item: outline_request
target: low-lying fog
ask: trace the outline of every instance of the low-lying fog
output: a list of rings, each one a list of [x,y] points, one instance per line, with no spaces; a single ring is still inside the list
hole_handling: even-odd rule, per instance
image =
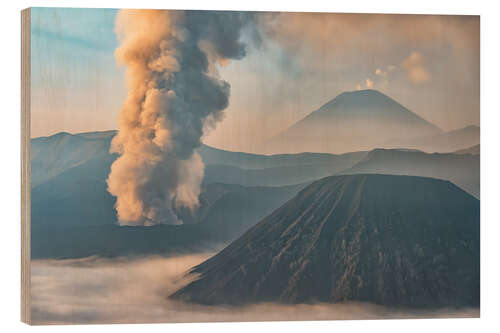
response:
[[[278,304],[262,304],[240,307],[194,305],[168,299],[168,295],[189,282],[185,275],[188,269],[208,258],[212,254],[201,254],[172,257],[160,257],[105,259],[91,257],[83,259],[61,260],[32,260],[32,316],[34,324],[105,323],[187,322],[234,321],[302,320],[353,319],[464,317],[479,317],[479,309],[456,310],[450,309],[428,312],[418,311],[409,313],[374,305],[357,303],[347,304],[284,305]]]

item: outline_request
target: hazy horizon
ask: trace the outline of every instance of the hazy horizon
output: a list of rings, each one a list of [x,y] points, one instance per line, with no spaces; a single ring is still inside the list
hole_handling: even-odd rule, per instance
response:
[[[375,89],[364,89],[344,92],[334,98],[320,108],[311,112],[269,138],[259,136],[252,140],[250,144],[244,147],[221,144],[207,140],[211,134],[210,130],[205,129],[208,134],[200,137],[200,143],[214,148],[232,152],[241,152],[264,155],[294,154],[307,152],[318,153],[343,154],[351,152],[369,151],[377,148],[392,149],[415,149],[427,152],[439,152],[444,153],[467,148],[477,143],[479,139],[479,125],[470,124],[448,131],[441,129],[412,111],[407,109],[397,101]],[[74,135],[90,133],[105,133],[111,131],[119,132],[119,129],[102,129],[104,130],[74,132],[66,131],[59,131],[46,136],[30,137],[34,139],[48,137],[61,133],[68,133]]]

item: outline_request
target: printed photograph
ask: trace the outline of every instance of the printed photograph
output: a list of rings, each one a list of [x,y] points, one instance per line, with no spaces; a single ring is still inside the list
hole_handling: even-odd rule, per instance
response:
[[[30,229],[30,311],[32,324],[89,324],[433,318],[478,318],[480,312],[480,16],[114,9],[30,8]]]

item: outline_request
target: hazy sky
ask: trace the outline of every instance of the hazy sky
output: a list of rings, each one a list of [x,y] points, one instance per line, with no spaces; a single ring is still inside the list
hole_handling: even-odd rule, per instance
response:
[[[247,58],[218,67],[219,75],[231,84],[231,99],[224,120],[204,138],[206,143],[227,149],[242,150],[248,149],[252,143],[274,135],[344,91],[372,88],[383,92],[444,130],[449,130],[472,124],[479,125],[479,18],[471,16],[364,15],[352,14],[306,14],[287,13],[276,15],[262,14],[262,42],[260,46],[249,48]],[[61,131],[76,132],[113,129],[117,128],[117,115],[125,95],[124,69],[116,64],[114,51],[118,44],[114,31],[115,9],[61,9],[33,8],[32,14],[32,137],[48,135]]]
[[[124,78],[124,69],[117,66],[114,57],[114,51],[118,44],[114,32],[114,21],[117,10],[101,9],[76,9],[32,8],[32,123],[31,130],[32,137],[48,135],[61,131],[76,132],[113,129],[117,128],[117,115],[125,95]]]

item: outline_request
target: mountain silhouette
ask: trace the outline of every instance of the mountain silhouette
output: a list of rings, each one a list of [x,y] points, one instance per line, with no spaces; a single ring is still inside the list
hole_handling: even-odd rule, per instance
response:
[[[270,140],[267,144],[269,152],[281,152],[294,153],[306,151],[330,153],[342,153],[352,151],[369,150],[379,147],[389,141],[406,140],[416,137],[435,135],[442,133],[440,129],[403,106],[388,96],[376,90],[360,90],[362,91],[345,92],[341,94]]]

